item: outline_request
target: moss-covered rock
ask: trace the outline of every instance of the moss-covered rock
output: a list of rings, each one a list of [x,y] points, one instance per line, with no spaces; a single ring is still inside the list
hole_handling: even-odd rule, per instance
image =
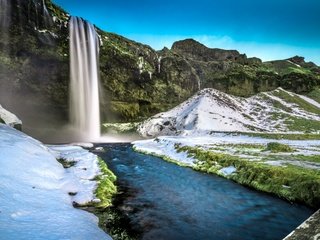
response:
[[[266,149],[264,150],[269,151],[273,152],[271,153],[286,152],[294,152],[294,149],[291,147],[289,145],[276,142],[270,142],[269,144],[268,142]]]
[[[100,199],[100,202],[95,204],[95,207],[100,208],[104,208],[102,209],[109,207],[110,205],[111,207],[113,195],[117,193],[117,188],[115,184],[116,180],[116,176],[113,173],[108,167],[106,163],[100,158],[98,158],[101,173],[100,175],[96,177],[97,183],[98,181],[98,186],[95,192],[97,198]]]
[[[261,91],[267,91],[272,90],[280,86],[299,93],[306,93],[310,92],[320,85],[320,68],[312,63],[306,63],[302,57],[294,57],[290,59],[263,63],[259,58],[249,58],[235,50],[211,49],[191,39],[184,40],[174,43],[171,49],[165,48],[160,51],[156,51],[149,46],[130,40],[116,34],[103,31],[96,28],[101,40],[100,57],[101,100],[102,122],[117,122],[138,121],[162,111],[167,110],[187,99],[200,89],[210,87],[239,96],[249,96]],[[45,6],[41,0],[28,0],[24,1],[10,0],[11,11],[1,11],[10,21],[10,25],[1,27],[0,42],[0,102],[23,118],[25,125],[33,125],[35,121],[33,116],[37,111],[37,121],[42,121],[45,125],[64,122],[68,121],[69,52],[68,31],[68,22],[69,16],[65,11],[48,0],[44,1]],[[48,14],[43,11],[43,7],[47,8]]]

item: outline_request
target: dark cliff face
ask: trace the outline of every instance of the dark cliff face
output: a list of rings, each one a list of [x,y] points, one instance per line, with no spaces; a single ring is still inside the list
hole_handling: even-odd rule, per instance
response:
[[[319,67],[312,63],[306,63],[302,57],[294,57],[287,60],[273,61],[263,63],[259,58],[249,58],[235,50],[211,49],[191,39],[182,40],[174,43],[171,49],[164,48],[160,51],[156,51],[146,45],[132,41],[118,35],[97,29],[102,44],[100,48],[100,66],[101,94],[104,98],[101,103],[102,121],[139,121],[156,113],[167,110],[185,100],[200,89],[210,87],[232,94],[240,96],[249,96],[261,91],[272,90],[280,86],[286,89],[300,93],[310,92],[314,87],[320,85],[320,72]],[[24,121],[25,125],[38,127],[37,124],[50,125],[68,122],[69,51],[68,34],[68,23],[69,15],[49,0],[44,1],[45,7],[42,0],[7,0],[10,6],[1,11],[0,58],[0,102],[3,106],[16,113]]]
[[[2,2],[0,36],[0,100],[1,104],[21,117],[24,122],[24,126],[26,130],[35,127],[44,126],[57,123],[61,120],[65,121],[65,117],[67,110],[68,66],[68,56],[65,54],[68,50],[67,28],[64,24],[63,19],[53,19],[52,15],[55,11],[59,11],[49,1],[33,0],[8,0]],[[61,16],[67,19],[67,16]]]
[[[106,110],[105,115],[107,120],[122,120],[127,121],[140,120],[151,115],[168,109],[183,101],[198,90],[198,79],[191,66],[180,56],[175,54],[168,50],[157,52],[148,46],[134,42],[117,35],[100,31],[103,44],[100,50],[100,60],[101,80],[106,101],[101,109]]]
[[[319,85],[319,72],[320,68],[311,62],[306,63],[303,57],[296,56],[290,59],[267,62],[263,63],[260,58],[247,58],[246,54],[241,54],[237,51],[233,50],[211,49],[191,39],[187,39],[173,44],[172,51],[177,53],[182,56],[193,68],[197,74],[201,84],[201,88],[210,87],[232,94],[240,96],[249,96],[259,92],[272,90],[277,87],[281,87],[299,93],[308,93],[317,85]]]

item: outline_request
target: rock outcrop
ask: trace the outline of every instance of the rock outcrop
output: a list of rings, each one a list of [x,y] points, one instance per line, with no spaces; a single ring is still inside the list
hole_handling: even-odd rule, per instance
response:
[[[0,105],[0,123],[3,123],[17,129],[17,130],[21,130],[22,128],[22,122],[17,116],[10,112],[5,109]]]

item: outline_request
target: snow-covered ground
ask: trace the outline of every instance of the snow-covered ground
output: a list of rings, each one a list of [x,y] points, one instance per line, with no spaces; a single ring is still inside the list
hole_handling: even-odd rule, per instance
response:
[[[226,94],[215,89],[204,89],[186,101],[171,110],[156,115],[143,122],[138,128],[138,132],[145,137],[153,137],[163,135],[182,135],[186,136],[193,135],[206,135],[212,132],[245,132],[256,131],[279,132],[289,132],[290,128],[290,124],[296,118],[305,120],[320,121],[320,115],[315,112],[308,112],[310,108],[318,108],[320,113],[320,105],[310,98],[286,91],[282,87],[270,92],[260,93],[249,98],[242,98]],[[313,131],[320,131],[320,129],[313,129]],[[302,105],[298,105],[297,102],[302,102]]]
[[[209,136],[163,136],[153,139],[137,141],[133,142],[134,148],[138,151],[146,153],[170,158],[170,159],[193,167],[195,159],[183,151],[177,151],[176,146],[182,146],[199,147],[206,150],[220,153],[224,153],[244,158],[250,161],[257,161],[272,165],[284,166],[289,164],[311,169],[320,169],[320,163],[301,161],[298,157],[302,155],[305,156],[320,155],[320,140],[282,140],[266,139],[258,137],[252,137],[241,135],[237,135],[222,133],[217,133]],[[296,151],[287,153],[273,153],[264,150],[269,142],[277,142],[291,146]],[[248,148],[245,147],[249,144],[258,147]]]
[[[0,239],[6,240],[33,239],[61,240],[66,239],[81,239],[85,240],[90,239],[112,239],[98,227],[98,219],[94,215],[82,210],[73,207],[73,201],[82,204],[92,201],[95,201],[93,193],[97,183],[91,180],[99,173],[96,156],[77,146],[51,146],[47,147],[31,137],[4,124],[0,124]],[[73,167],[66,169],[56,160],[56,157],[75,162]]]
[[[12,127],[15,127],[17,125],[21,125],[22,123],[21,121],[17,116],[10,112],[5,109],[0,105],[0,122],[1,124],[1,120],[6,124]]]

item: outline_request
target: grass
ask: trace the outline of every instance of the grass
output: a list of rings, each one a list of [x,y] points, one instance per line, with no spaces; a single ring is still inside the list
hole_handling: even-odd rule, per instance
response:
[[[243,185],[265,192],[273,194],[292,202],[298,202],[303,203],[311,207],[318,208],[320,207],[320,172],[316,170],[302,168],[290,165],[283,167],[267,165],[260,162],[255,162],[231,155],[212,152],[203,150],[198,148],[186,147],[181,147],[179,151],[185,151],[189,154],[197,159],[194,169],[199,171],[221,175],[218,171],[224,167],[234,166],[237,170],[236,173],[225,177]]]
[[[320,121],[314,120],[310,120],[302,118],[292,116],[292,117],[286,119],[284,122],[287,126],[290,131],[298,131],[308,133],[316,132],[320,131]]]
[[[286,101],[286,102],[293,103],[299,106],[299,108],[300,108],[308,112],[314,113],[316,114],[320,114],[320,109],[301,98],[296,95],[292,96],[289,94],[283,91],[277,91],[279,92],[274,91],[273,95],[274,95]]]
[[[264,147],[264,145],[260,144],[244,143],[240,143],[238,144],[220,144],[219,146],[225,147],[229,147],[241,149],[263,149]]]
[[[274,139],[281,140],[279,139],[296,140],[320,140],[320,134],[307,134],[309,133],[301,134],[293,134],[275,133],[243,133],[243,135],[246,135],[252,137],[259,137],[269,139]]]
[[[295,157],[300,160],[305,161],[311,162],[320,163],[320,155],[308,155],[310,156],[302,155],[296,155]]]
[[[265,151],[271,151],[272,153],[287,152],[294,152],[295,150],[289,146],[289,145],[276,142],[272,142],[268,143],[266,148]]]
[[[96,197],[101,200],[100,202],[95,204],[95,207],[104,209],[110,206],[111,206],[112,202],[113,195],[117,193],[117,187],[115,186],[116,178],[116,177],[108,167],[106,163],[99,157],[98,158],[98,162],[101,173],[101,174],[97,176],[95,180],[98,182],[98,186],[95,192]]]
[[[308,94],[307,96],[311,98],[319,103],[320,103],[320,88],[317,88],[315,89]]]
[[[303,68],[301,67],[302,68],[296,67],[289,67],[289,70],[292,72],[303,74],[311,74],[312,72],[308,69]]]

